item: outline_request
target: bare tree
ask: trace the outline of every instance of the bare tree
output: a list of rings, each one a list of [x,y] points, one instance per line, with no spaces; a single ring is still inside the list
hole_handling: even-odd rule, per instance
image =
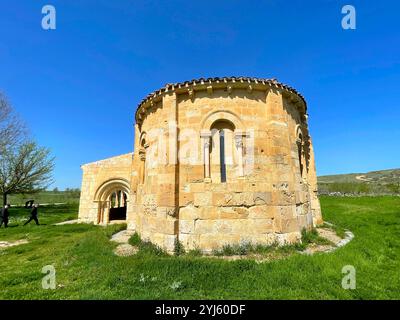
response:
[[[54,168],[54,158],[50,157],[50,152],[48,148],[40,147],[34,142],[24,142],[11,148],[7,148],[7,152],[0,156],[0,192],[3,196],[3,204],[7,204],[7,196],[11,194],[26,193],[28,194],[40,191],[45,189],[53,182],[52,177],[52,172]]]
[[[10,103],[4,94],[0,92],[0,193],[3,197],[3,204],[7,204],[7,196],[12,194],[23,193],[33,193],[44,189],[53,182],[51,176],[54,166],[54,158],[50,158],[50,152],[47,148],[39,147],[35,142],[27,141],[27,130],[25,125],[19,117],[15,113]]]
[[[10,103],[5,95],[0,91],[0,155],[6,151],[7,147],[11,147],[23,141],[26,137],[26,126],[15,113]]]

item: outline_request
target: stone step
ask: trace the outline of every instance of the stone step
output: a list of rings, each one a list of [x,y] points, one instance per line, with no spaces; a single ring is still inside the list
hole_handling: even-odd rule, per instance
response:
[[[124,243],[126,243],[126,245],[131,237],[135,232],[134,230],[124,230],[117,233],[112,236],[111,241],[112,241],[123,244]]]

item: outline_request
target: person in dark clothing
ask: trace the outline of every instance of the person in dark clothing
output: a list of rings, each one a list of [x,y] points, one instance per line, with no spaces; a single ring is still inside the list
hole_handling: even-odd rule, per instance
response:
[[[34,200],[28,200],[27,202],[26,200],[25,207],[26,208],[32,208],[34,203]]]
[[[38,213],[38,204],[35,204],[32,209],[30,218],[24,223],[24,226],[33,220],[35,221],[36,225],[39,225],[39,222],[37,217]]]
[[[9,227],[8,226],[9,216],[8,207],[9,209],[9,204],[7,204],[1,209],[0,216],[0,229],[3,223],[4,223],[5,228]]]

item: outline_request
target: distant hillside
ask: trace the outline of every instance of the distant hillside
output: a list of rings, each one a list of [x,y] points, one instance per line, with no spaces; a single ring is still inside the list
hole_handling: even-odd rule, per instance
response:
[[[396,183],[400,182],[400,169],[391,169],[387,170],[373,171],[365,173],[360,173],[342,174],[336,175],[318,176],[318,182],[322,183],[345,182],[364,182],[387,183]]]
[[[400,169],[391,169],[387,170],[372,171],[365,173],[357,173],[333,175],[319,176],[318,179],[319,192],[322,194],[336,193],[337,192],[347,194],[400,194]]]

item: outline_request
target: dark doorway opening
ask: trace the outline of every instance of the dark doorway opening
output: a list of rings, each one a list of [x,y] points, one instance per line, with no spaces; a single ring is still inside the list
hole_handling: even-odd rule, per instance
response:
[[[122,207],[114,208],[110,208],[109,216],[109,220],[126,220],[126,206]]]
[[[111,207],[109,213],[109,221],[116,220],[126,220],[127,202],[127,196],[125,192],[121,190],[118,190],[111,195],[110,202],[111,200],[110,205]]]

